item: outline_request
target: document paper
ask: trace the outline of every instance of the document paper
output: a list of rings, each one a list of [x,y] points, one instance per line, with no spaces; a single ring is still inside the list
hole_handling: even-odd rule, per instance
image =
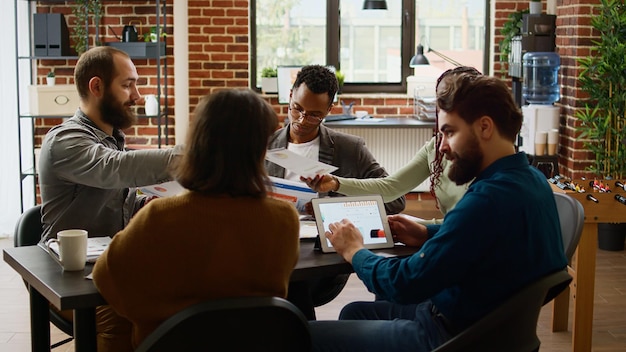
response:
[[[99,256],[105,251],[112,239],[111,237],[106,236],[104,237],[92,237],[88,238],[87,245],[87,263],[94,263]],[[58,256],[60,255],[58,243],[53,241],[50,245],[50,249],[54,251]],[[41,247],[45,249],[45,245]]]
[[[269,176],[272,183],[272,190],[268,195],[274,198],[285,200],[294,204],[299,213],[304,214],[305,212],[305,204],[311,201],[312,198],[315,198],[319,195],[314,191],[307,187],[305,183],[287,180],[280,178]]]
[[[285,168],[299,175],[306,177],[313,177],[317,175],[329,174],[337,169],[337,167],[304,157],[284,148],[279,148],[277,149],[268,150],[266,154],[266,160],[267,160]]]
[[[171,181],[169,182],[141,187],[139,189],[142,193],[149,196],[166,197],[177,195],[183,192],[186,189],[180,185],[177,181]]]

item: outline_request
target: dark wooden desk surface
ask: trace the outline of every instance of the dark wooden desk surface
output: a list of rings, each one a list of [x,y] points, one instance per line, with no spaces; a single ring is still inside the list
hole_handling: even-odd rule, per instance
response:
[[[60,266],[49,256],[45,250],[37,246],[29,246],[25,247],[4,249],[4,260],[15,270],[33,287],[38,291],[50,302],[59,309],[73,309],[98,306],[106,303],[91,280],[83,278],[92,271],[93,265],[87,265],[83,272],[63,272]],[[330,276],[352,272],[352,266],[336,253],[324,253],[313,249],[314,241],[302,241],[300,247],[300,258],[291,277],[291,281],[305,280],[310,278]],[[413,254],[416,250],[415,248],[399,246],[389,249],[381,249],[373,252],[388,256],[407,256]]]
[[[94,285],[93,281],[83,278],[91,272],[93,266],[88,264],[82,272],[63,272],[61,266],[53,260],[45,250],[38,246],[21,247],[4,249],[3,259],[15,270],[34,288],[52,304],[59,309],[77,309],[107,304]]]
[[[31,342],[33,351],[48,351],[50,347],[50,326],[48,312],[48,302],[61,310],[74,309],[74,327],[75,349],[79,352],[89,352],[97,350],[95,325],[95,307],[106,303],[94,285],[93,281],[85,278],[93,269],[93,265],[87,265],[83,271],[75,272],[63,272],[61,266],[53,260],[45,250],[37,245],[3,249],[3,259],[27,281],[31,287],[30,295],[31,319]],[[352,272],[352,267],[338,255],[334,253],[322,253],[313,249],[314,242],[301,242],[300,251],[300,259],[291,277],[291,281],[297,281]],[[414,252],[416,248],[396,247],[391,249],[376,251],[383,255],[398,256],[409,255]]]
[[[301,241],[300,246],[300,257],[291,277],[290,281],[299,281],[317,277],[326,277],[341,274],[347,274],[353,272],[352,266],[348,263],[339,255],[335,253],[324,253],[313,249],[314,241]],[[372,252],[385,256],[398,257],[408,256],[416,252],[417,249],[412,247],[396,246],[395,248],[375,250]]]

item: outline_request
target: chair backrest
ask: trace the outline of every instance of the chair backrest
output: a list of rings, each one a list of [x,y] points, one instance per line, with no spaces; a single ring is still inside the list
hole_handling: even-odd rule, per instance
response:
[[[239,297],[213,300],[197,304],[184,309],[166,320],[141,343],[135,352],[178,351],[206,351],[216,349],[223,351],[309,351],[311,347],[311,339],[307,320],[302,313],[291,303],[279,297]]]
[[[14,245],[15,247],[35,245],[40,241],[43,231],[43,226],[41,220],[41,205],[37,205],[27,210],[20,216],[16,225],[14,236]]]
[[[21,215],[17,222],[14,235],[14,247],[37,245],[41,239],[43,231],[43,226],[41,220],[41,205],[37,205],[28,209]],[[72,321],[67,320],[55,310],[50,309],[50,321],[63,332],[70,336],[73,336],[73,325]],[[52,348],[56,347],[71,340],[71,338],[54,344]]]
[[[574,198],[567,195],[568,194],[554,192],[554,195],[558,211],[563,243],[566,257],[570,261],[576,249],[582,233],[584,224],[584,209],[581,203]]]
[[[505,351],[510,352],[528,352],[538,350],[540,342],[536,334],[536,328],[539,314],[547,296],[557,294],[566,288],[573,279],[565,270],[556,272],[543,277],[527,286],[506,301],[493,311],[433,351],[436,352],[470,351],[493,352]]]

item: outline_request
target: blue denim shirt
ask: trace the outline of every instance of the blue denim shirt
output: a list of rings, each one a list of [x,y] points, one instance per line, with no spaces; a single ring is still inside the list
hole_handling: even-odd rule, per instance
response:
[[[135,211],[139,209],[143,199],[136,197],[135,187],[160,183],[171,179],[168,170],[168,166],[179,148],[129,151],[124,150],[124,134],[119,130],[114,130],[112,136],[102,131],[79,109],[73,117],[51,129],[43,140],[39,163],[39,180],[42,202],[42,219],[44,226],[42,241],[55,236],[58,231],[71,228],[87,229],[90,237],[113,236],[126,225]]]
[[[384,258],[364,249],[357,252],[353,258],[353,268],[369,290],[383,298],[400,303],[419,303],[429,298],[457,329],[463,329],[489,312],[523,286],[547,274],[564,268],[567,262],[564,253],[557,210],[552,191],[543,175],[529,164],[525,153],[518,153],[498,160],[484,170],[473,182],[455,208],[446,215],[442,225],[428,225],[429,238],[418,252],[408,258]]]

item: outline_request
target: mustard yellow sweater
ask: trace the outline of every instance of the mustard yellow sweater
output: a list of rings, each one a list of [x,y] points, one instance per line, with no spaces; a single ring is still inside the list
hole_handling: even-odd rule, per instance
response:
[[[137,213],[126,228],[115,235],[107,251],[97,260],[93,272],[94,283],[108,303],[122,316],[130,320],[133,325],[133,343],[135,347],[161,323],[176,312],[195,303],[215,298],[264,295],[286,297],[290,275],[297,262],[299,253],[299,228],[298,215],[292,204],[271,198],[262,199],[203,196],[193,192],[188,192],[179,196],[153,200]]]

